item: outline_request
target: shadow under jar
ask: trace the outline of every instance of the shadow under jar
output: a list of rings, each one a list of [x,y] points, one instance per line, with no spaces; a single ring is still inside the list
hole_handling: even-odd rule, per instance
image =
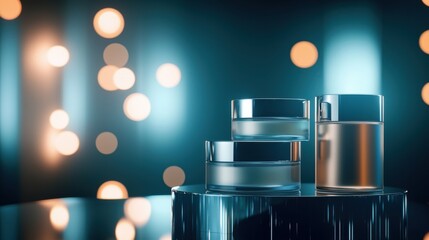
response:
[[[316,185],[317,191],[335,192],[378,191],[383,190],[384,133],[384,100],[382,95],[323,95],[316,98],[315,155],[316,174],[315,172]]]

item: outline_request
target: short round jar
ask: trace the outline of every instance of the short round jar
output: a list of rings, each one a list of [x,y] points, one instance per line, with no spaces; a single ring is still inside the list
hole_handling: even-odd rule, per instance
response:
[[[286,191],[300,190],[300,149],[300,142],[296,141],[268,142],[219,141],[206,141],[206,189],[213,191],[271,191],[275,190]]]
[[[233,140],[279,141],[287,140],[305,141],[309,140],[309,100],[294,98],[257,98],[253,99],[242,99],[232,100],[231,105],[231,116],[232,120],[231,125],[232,132],[231,133]]]

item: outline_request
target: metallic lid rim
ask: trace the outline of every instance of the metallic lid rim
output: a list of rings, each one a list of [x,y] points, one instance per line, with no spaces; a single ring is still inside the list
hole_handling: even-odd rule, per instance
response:
[[[315,121],[320,123],[325,122],[351,122],[355,121],[364,122],[384,122],[384,95],[368,94],[327,94],[315,97]]]
[[[235,99],[231,101],[231,119],[239,119],[260,118],[264,117],[268,118],[272,117],[303,118],[309,119],[310,101],[306,99],[300,98],[246,98],[242,99]]]

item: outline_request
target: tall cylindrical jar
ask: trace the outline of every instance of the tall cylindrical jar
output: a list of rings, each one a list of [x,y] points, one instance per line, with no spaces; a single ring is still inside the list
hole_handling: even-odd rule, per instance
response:
[[[382,95],[324,95],[316,97],[315,140],[315,162],[316,170],[315,174],[316,188],[320,191],[346,192],[367,191],[377,191],[383,189],[384,134],[384,100]]]

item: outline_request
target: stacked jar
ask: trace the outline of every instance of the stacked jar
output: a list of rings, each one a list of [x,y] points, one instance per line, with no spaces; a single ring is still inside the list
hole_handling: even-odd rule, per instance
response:
[[[206,155],[206,189],[213,191],[251,192],[266,191],[295,191],[300,189],[301,181],[301,141],[309,141],[309,131],[310,106],[309,100],[292,98],[261,98],[257,99],[245,99],[231,100],[231,141],[206,141],[205,147]]]

